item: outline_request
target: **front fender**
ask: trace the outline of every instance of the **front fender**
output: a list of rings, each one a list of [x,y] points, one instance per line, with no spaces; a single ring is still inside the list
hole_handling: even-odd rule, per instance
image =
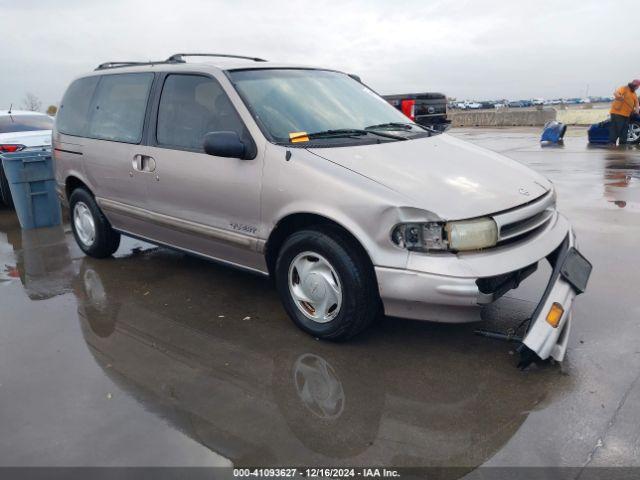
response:
[[[401,268],[406,268],[408,252],[395,246],[391,241],[391,230],[397,223],[420,217],[421,210],[409,206],[406,198],[382,185],[358,174],[310,153],[303,149],[293,149],[289,160],[285,160],[284,147],[270,145],[267,151],[263,180],[261,228],[265,239],[279,222],[286,217],[293,214],[307,213],[322,216],[340,225],[354,236],[363,245],[374,265]]]

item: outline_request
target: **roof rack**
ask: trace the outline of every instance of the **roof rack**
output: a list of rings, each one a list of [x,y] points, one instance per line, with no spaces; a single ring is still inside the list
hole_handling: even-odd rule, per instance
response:
[[[109,69],[114,68],[119,68],[133,66],[150,65],[168,63],[164,61],[160,61],[138,62],[130,62],[113,61],[109,62],[106,62],[99,65],[95,70]]]
[[[135,66],[165,64],[186,63],[183,57],[218,57],[242,59],[258,62],[266,62],[267,60],[261,58],[228,54],[188,53],[178,53],[172,55],[167,59],[163,61],[134,62],[126,61],[113,61],[100,64],[95,70],[99,70]]]
[[[251,60],[257,62],[266,62],[267,60],[257,57],[242,56],[238,55],[227,54],[205,53],[178,53],[170,56],[166,61],[166,63],[184,63],[185,61],[183,57],[191,56],[206,57],[214,57],[235,58],[240,59]]]

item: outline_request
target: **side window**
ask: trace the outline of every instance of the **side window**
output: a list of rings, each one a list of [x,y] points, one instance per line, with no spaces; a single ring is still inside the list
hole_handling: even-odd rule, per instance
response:
[[[62,133],[77,136],[86,136],[89,117],[89,110],[94,92],[100,77],[98,76],[76,79],[68,88],[62,100],[59,111],[55,120],[58,131]]]
[[[94,111],[90,122],[88,135],[93,138],[118,141],[129,143],[137,143],[141,140],[146,107],[150,89],[153,79],[153,73],[133,73],[131,74],[122,74],[104,75],[99,83],[94,104]]]
[[[158,110],[157,129],[156,135],[158,144],[163,145],[191,149],[202,150],[204,135],[209,132],[218,131],[236,131],[242,139],[247,139],[248,135],[243,123],[228,97],[218,82],[211,78],[197,75],[184,75],[174,74],[168,76],[164,84]]]

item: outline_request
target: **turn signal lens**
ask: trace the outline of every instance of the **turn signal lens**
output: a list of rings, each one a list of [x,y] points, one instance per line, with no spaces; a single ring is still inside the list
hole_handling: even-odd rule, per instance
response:
[[[546,318],[547,323],[549,323],[553,328],[557,328],[563,315],[564,311],[563,307],[558,303],[554,302]]]

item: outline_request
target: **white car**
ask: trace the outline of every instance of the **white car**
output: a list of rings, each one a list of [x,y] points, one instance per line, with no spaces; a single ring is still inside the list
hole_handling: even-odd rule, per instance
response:
[[[53,118],[43,113],[29,111],[7,110],[0,110],[0,155],[28,149],[50,148],[51,142],[51,132],[53,124]],[[0,201],[5,204],[12,207],[13,205],[8,183],[3,168],[0,168]]]

